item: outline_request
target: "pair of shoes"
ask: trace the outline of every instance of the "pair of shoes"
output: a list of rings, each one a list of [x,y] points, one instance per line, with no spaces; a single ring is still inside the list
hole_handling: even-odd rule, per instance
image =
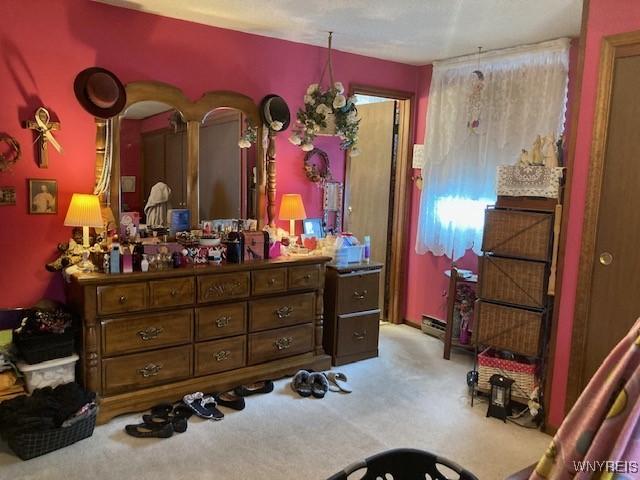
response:
[[[323,374],[327,379],[330,385],[329,389],[334,392],[351,393],[353,388],[347,383],[347,378],[345,374],[338,372],[334,372],[330,371],[328,372],[324,372]]]
[[[125,428],[126,433],[137,438],[169,438],[175,433],[184,433],[187,429],[187,420],[191,417],[192,413],[184,404],[180,403],[175,406],[168,404],[161,404],[156,406],[151,409],[151,414],[146,414],[142,416],[143,423],[137,424],[126,425]]]
[[[245,400],[242,396],[237,395],[234,390],[229,391],[220,393],[215,395],[214,397],[217,403],[217,405],[230,408],[234,410],[240,411],[244,409],[246,405]]]
[[[273,381],[269,380],[258,382],[248,385],[242,385],[235,388],[234,392],[237,396],[244,397],[250,396],[256,394],[269,393],[273,391],[274,387]]]
[[[205,395],[201,392],[194,392],[196,393],[186,395],[182,398],[185,405],[195,412],[196,415],[202,418],[214,420],[221,420],[224,418],[224,414],[216,408],[217,403],[213,396]]]
[[[294,376],[290,384],[292,389],[301,396],[304,397],[314,396],[316,398],[323,398],[329,389],[329,384],[327,378],[321,373],[310,372],[306,370],[299,370]]]

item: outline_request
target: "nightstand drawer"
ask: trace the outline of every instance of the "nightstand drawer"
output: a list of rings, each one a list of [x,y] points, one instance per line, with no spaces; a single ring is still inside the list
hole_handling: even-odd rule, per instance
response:
[[[314,344],[314,326],[310,323],[305,325],[283,328],[249,335],[249,348],[248,363],[251,365],[312,351]]]
[[[118,313],[124,313],[145,310],[148,306],[148,287],[146,282],[134,283],[107,286],[101,286],[97,287],[97,310],[99,315],[108,315]]]
[[[235,273],[202,276],[198,278],[198,301],[202,303],[248,297],[250,288],[250,276],[249,272],[239,272]]]
[[[203,375],[216,373],[245,366],[246,362],[246,336],[239,336],[226,339],[197,344],[195,347],[195,375]]]
[[[138,389],[182,379],[190,377],[192,370],[192,347],[190,345],[108,359],[103,360],[103,389],[106,394],[111,394]]]
[[[191,310],[180,310],[180,311],[163,314],[156,314],[130,318],[108,319],[101,321],[101,333],[103,353],[106,356],[123,354],[192,342],[193,323]]]
[[[337,314],[344,314],[379,309],[379,271],[373,272],[364,272],[339,275],[338,279],[337,294]]]
[[[366,312],[354,314],[340,315],[337,320],[337,349],[336,356],[341,357],[366,352],[376,351],[378,347],[379,326],[380,318],[380,309]]]
[[[252,294],[257,295],[272,293],[278,293],[286,291],[287,287],[287,268],[276,268],[278,269],[259,270],[252,272]]]
[[[276,328],[315,321],[314,320],[315,304],[315,293],[303,293],[305,294],[292,295],[253,301],[249,303],[249,330],[252,332]]]
[[[205,340],[242,334],[246,332],[247,316],[246,312],[247,308],[247,304],[243,302],[206,307],[201,307],[196,310],[196,340],[200,341]]]
[[[190,305],[194,303],[195,295],[195,280],[193,277],[183,278],[153,281],[149,282],[150,302],[150,308]]]

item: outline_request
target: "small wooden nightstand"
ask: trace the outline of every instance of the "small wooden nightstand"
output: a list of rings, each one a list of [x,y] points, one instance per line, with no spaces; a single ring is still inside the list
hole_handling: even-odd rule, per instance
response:
[[[378,356],[378,344],[380,313],[379,303],[379,278],[383,265],[379,263],[353,264],[345,266],[327,265],[325,291],[325,308],[323,345],[326,353],[332,356],[332,365],[340,365],[364,359]]]

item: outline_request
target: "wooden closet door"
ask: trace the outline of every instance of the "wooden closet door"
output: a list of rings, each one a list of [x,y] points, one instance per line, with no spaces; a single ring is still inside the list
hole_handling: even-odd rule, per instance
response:
[[[186,208],[186,187],[185,176],[186,154],[186,131],[180,131],[178,132],[167,132],[165,138],[166,145],[165,152],[165,183],[171,188],[171,192],[170,202],[173,208]]]
[[[623,338],[640,315],[640,248],[637,241],[640,230],[640,197],[638,193],[640,181],[640,99],[638,92],[638,80],[640,76],[640,55],[619,57],[615,60],[602,182],[598,214],[591,288],[588,305],[587,331],[582,372],[579,388],[581,392],[604,359],[617,343]]]
[[[146,205],[151,189],[157,182],[165,182],[165,141],[163,132],[154,133],[143,134],[142,139],[143,146],[142,150],[143,162],[143,191],[142,206]]]

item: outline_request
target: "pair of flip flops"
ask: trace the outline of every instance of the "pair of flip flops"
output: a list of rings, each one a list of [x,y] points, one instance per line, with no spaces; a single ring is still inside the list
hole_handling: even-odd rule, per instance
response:
[[[312,396],[316,398],[323,398],[329,389],[329,384],[327,378],[322,373],[312,372],[305,370],[299,370],[294,376],[290,384],[291,388],[302,397],[308,397]]]
[[[153,407],[150,414],[146,414],[142,416],[143,423],[138,424],[126,425],[125,428],[126,433],[137,438],[169,438],[175,433],[183,433],[187,430],[188,420],[192,415],[192,410],[181,402],[175,405],[161,404]]]
[[[328,372],[324,372],[323,374],[327,379],[329,383],[329,390],[336,392],[351,393],[353,388],[348,384],[346,375],[340,372],[334,372],[330,371]]]
[[[205,396],[203,392],[196,392],[184,396],[183,399],[184,404],[192,410],[199,417],[216,421],[224,419],[224,414],[216,408],[217,403],[214,397],[209,395]]]

